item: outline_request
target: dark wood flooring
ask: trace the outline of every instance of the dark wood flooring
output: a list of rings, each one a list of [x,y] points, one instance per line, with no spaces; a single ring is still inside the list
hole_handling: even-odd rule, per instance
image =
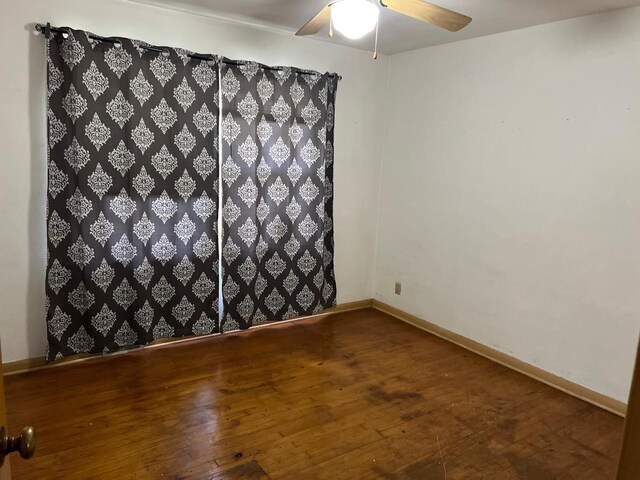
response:
[[[593,480],[614,478],[624,420],[372,309],[367,309],[201,340],[5,377],[8,417],[12,432],[29,423],[38,429],[37,455],[29,461],[12,460],[13,480],[80,479],[293,479],[420,479],[478,479]]]

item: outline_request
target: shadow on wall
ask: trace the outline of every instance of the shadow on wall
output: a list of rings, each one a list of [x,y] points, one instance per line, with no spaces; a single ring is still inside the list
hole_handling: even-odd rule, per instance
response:
[[[41,35],[34,33],[34,24],[27,24],[25,28],[29,34],[28,55],[29,83],[28,90],[29,102],[30,174],[28,216],[28,249],[29,247],[26,302],[26,337],[29,357],[44,356],[46,345],[45,290],[46,251],[46,195],[47,191],[46,108],[46,72],[45,41]],[[20,162],[27,159],[15,159]]]
[[[567,28],[555,30],[556,39],[552,44],[554,49],[560,50],[569,48],[573,50],[578,48],[582,51],[591,51],[595,48],[599,49],[606,48],[617,48],[621,37],[625,36],[629,31],[637,28],[634,15],[629,15],[627,9],[622,9],[610,11],[605,15],[591,15],[584,17],[584,21],[566,23]]]

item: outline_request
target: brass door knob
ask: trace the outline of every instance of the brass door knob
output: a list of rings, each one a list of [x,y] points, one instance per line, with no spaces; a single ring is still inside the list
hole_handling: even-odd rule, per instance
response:
[[[36,439],[35,428],[28,426],[23,428],[19,437],[14,437],[7,435],[4,426],[0,428],[0,465],[2,465],[5,456],[13,452],[18,452],[23,459],[28,459],[32,457],[35,451]]]

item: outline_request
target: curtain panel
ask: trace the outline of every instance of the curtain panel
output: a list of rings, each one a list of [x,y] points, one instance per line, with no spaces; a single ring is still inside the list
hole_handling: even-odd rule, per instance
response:
[[[48,131],[47,294],[48,360],[75,353],[108,352],[166,337],[218,332],[218,246],[217,242],[218,200],[218,63],[190,57],[191,52],[163,47],[164,53],[147,47],[143,42],[119,38],[116,43],[94,39],[88,32],[69,30],[68,35],[53,35],[47,41],[48,83]]]
[[[335,98],[338,78],[334,75],[298,71],[290,68],[275,69],[256,64],[221,61],[222,135],[222,273],[224,311],[222,331],[244,329],[268,320],[279,320],[317,313],[335,304],[336,292],[333,264],[333,138]]]

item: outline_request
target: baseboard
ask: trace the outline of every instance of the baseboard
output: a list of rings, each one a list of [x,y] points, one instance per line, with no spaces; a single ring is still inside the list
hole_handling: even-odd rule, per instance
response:
[[[90,360],[104,357],[100,354],[78,354],[47,364],[44,356],[30,358],[2,364],[2,369],[5,376],[48,368],[58,367],[58,366]],[[373,299],[367,299],[365,300],[357,301],[339,304],[324,311],[316,315],[301,317],[283,321],[271,322],[259,325],[252,328],[261,328],[309,319],[320,316],[333,315],[350,311],[368,308],[372,307]],[[188,342],[201,341],[220,334],[165,339],[161,339],[142,347],[146,349],[166,347]],[[133,351],[138,351],[138,349],[133,349],[109,354],[109,356],[124,354]]]
[[[372,307],[374,300],[372,299],[368,299],[364,300],[356,301],[342,304],[339,304],[324,311],[319,315],[341,313],[354,310],[358,310]]]
[[[8,375],[25,371],[28,371],[39,368],[44,367],[45,363],[45,356],[36,357],[10,362],[4,363],[2,364],[3,374]]]
[[[622,417],[626,414],[627,405],[625,403],[553,374],[540,368],[458,334],[377,300],[372,300],[372,307],[414,326],[509,368],[589,403]]]

